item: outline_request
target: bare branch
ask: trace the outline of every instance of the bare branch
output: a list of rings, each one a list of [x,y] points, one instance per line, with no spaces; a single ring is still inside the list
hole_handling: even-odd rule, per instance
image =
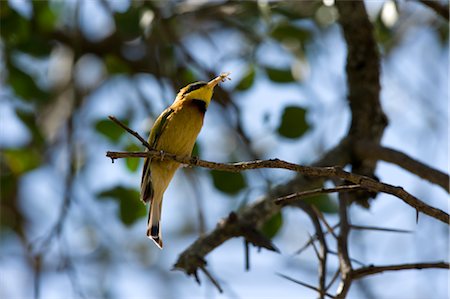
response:
[[[340,230],[337,241],[338,256],[340,268],[341,282],[339,286],[337,291],[336,298],[345,298],[350,288],[352,281],[350,274],[352,271],[352,266],[351,261],[348,250],[348,240],[350,231],[350,227],[348,215],[347,211],[349,203],[348,198],[346,193],[341,193],[339,196],[339,210],[340,226]]]
[[[320,194],[332,193],[339,192],[347,192],[356,190],[361,189],[361,185],[342,185],[344,186],[340,186],[333,188],[318,188],[316,189],[299,192],[294,193],[286,196],[277,198],[275,201],[276,204],[287,205],[285,204],[290,204],[300,199],[313,196]]]
[[[335,228],[339,226],[339,224],[334,226],[335,227],[331,227],[329,223],[328,223],[323,215],[323,214],[316,206],[312,205],[311,207],[314,211],[319,219],[323,222],[326,227],[328,232],[331,233],[334,238],[337,239],[337,235],[335,234],[334,229]]]
[[[436,13],[441,16],[448,21],[449,21],[449,6],[447,5],[442,4],[435,0],[420,0],[419,2],[431,9]]]
[[[121,127],[129,133],[138,139],[148,150],[152,150],[152,148],[149,143],[136,132],[132,130],[127,126],[121,122],[113,116],[108,116],[110,117],[108,118]],[[113,159],[115,158],[110,158]]]
[[[336,5],[339,15],[339,21],[347,46],[346,73],[348,89],[348,102],[351,113],[351,123],[347,137],[350,143],[350,148],[352,156],[352,172],[360,174],[368,177],[374,177],[377,161],[361,159],[353,153],[355,142],[362,140],[368,140],[378,144],[380,141],[388,122],[387,118],[382,109],[380,101],[380,56],[374,34],[373,26],[366,11],[364,1],[353,1],[337,0]],[[355,202],[365,207],[369,206],[369,198],[374,197],[373,193],[365,191],[360,191],[349,194],[349,202]]]
[[[352,279],[359,279],[364,277],[370,275],[381,273],[387,271],[392,271],[407,270],[416,269],[420,270],[423,269],[433,269],[431,268],[440,269],[445,269],[450,270],[450,264],[446,262],[436,262],[434,263],[423,263],[401,264],[397,265],[375,266],[371,266],[358,269],[352,271],[351,275]]]
[[[340,167],[323,167],[303,166],[278,159],[262,160],[232,163],[220,163],[201,160],[195,157],[181,157],[168,153],[152,150],[146,152],[107,152],[106,156],[112,159],[131,157],[152,157],[162,159],[170,159],[183,164],[230,172],[238,172],[246,170],[264,168],[285,169],[297,172],[305,176],[326,178],[330,179],[335,178],[341,179],[361,186],[361,188],[374,192],[381,192],[393,195],[401,199],[406,203],[417,210],[427,215],[437,219],[447,224],[450,222],[450,217],[446,212],[428,205],[404,190],[403,188],[376,181],[375,179],[352,173],[345,171]]]
[[[430,182],[441,186],[446,192],[450,192],[449,187],[450,178],[449,175],[422,163],[409,156],[402,152],[389,148],[380,146],[374,143],[366,142],[358,142],[355,147],[356,154],[362,159],[381,160],[395,164],[412,173]]]
[[[320,253],[313,242],[311,243],[318,258],[319,262],[319,298],[322,299],[324,298],[326,291],[327,262],[328,247],[324,232],[323,232],[317,212],[318,210],[313,206],[302,203],[301,207],[309,216],[314,226],[316,232],[315,236],[316,235],[320,245]],[[310,236],[311,240],[314,237]]]

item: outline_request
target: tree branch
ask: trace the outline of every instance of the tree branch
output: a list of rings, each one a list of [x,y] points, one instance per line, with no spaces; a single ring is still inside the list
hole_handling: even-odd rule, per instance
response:
[[[361,159],[369,159],[374,161],[381,160],[397,165],[410,172],[430,182],[441,186],[446,192],[450,192],[449,187],[449,183],[450,179],[449,175],[424,164],[403,153],[396,150],[378,145],[378,144],[363,141],[357,143],[355,147],[356,153]]]
[[[361,185],[342,185],[344,186],[340,186],[333,188],[319,188],[295,193],[282,197],[276,199],[274,203],[283,205],[290,204],[297,201],[302,199],[320,194],[332,193],[339,192],[347,192],[356,190],[361,189]]]
[[[449,21],[449,6],[447,5],[442,4],[435,0],[420,0],[419,2],[431,9],[436,13],[441,16],[448,21]]]
[[[135,131],[132,130],[127,126],[113,116],[108,116],[110,120],[111,120],[129,133],[138,139],[148,150],[152,150],[152,148],[148,142]]]
[[[352,172],[364,175],[368,177],[374,177],[376,165],[376,161],[360,159],[354,153],[354,146],[357,141],[364,140],[368,140],[378,144],[380,141],[387,123],[387,119],[382,109],[379,97],[380,93],[380,57],[377,44],[374,35],[373,27],[370,21],[365,8],[364,1],[349,1],[339,0],[335,2],[339,15],[339,20],[347,46],[347,53],[346,68],[348,91],[348,101],[352,117],[350,127],[347,138],[350,142]],[[349,202],[356,202],[366,207],[370,206],[368,200],[375,195],[364,191],[359,191],[349,195]]]
[[[263,168],[284,169],[294,171],[304,176],[332,179],[335,178],[344,180],[362,186],[360,187],[372,192],[381,192],[393,195],[399,198],[418,211],[437,219],[447,224],[450,222],[450,218],[448,214],[441,210],[428,205],[407,192],[401,187],[395,186],[380,182],[368,177],[348,172],[337,166],[333,167],[325,167],[303,166],[278,159],[262,160],[251,161],[231,163],[220,163],[201,160],[195,157],[181,157],[160,151],[151,150],[147,152],[107,152],[106,156],[112,159],[131,157],[150,157],[157,158],[161,160],[168,159],[178,162],[182,164],[230,172],[238,172],[246,170]]]
[[[336,298],[345,298],[350,288],[352,281],[350,274],[352,271],[352,266],[351,261],[348,250],[348,240],[350,231],[350,227],[348,215],[347,210],[349,204],[348,193],[341,193],[339,196],[339,208],[340,228],[340,232],[337,239],[338,258],[340,267],[341,281],[337,290]]]
[[[397,265],[375,266],[371,266],[365,267],[351,271],[351,275],[352,279],[359,279],[364,277],[370,275],[381,273],[387,271],[397,271],[402,270],[419,269],[417,270],[426,269],[430,269],[434,268],[439,269],[445,269],[450,270],[450,264],[446,262],[437,262],[435,263],[423,263],[401,264]]]

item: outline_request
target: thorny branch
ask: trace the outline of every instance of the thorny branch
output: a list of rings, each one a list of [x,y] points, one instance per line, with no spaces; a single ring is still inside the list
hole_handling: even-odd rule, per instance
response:
[[[441,186],[446,192],[450,192],[449,185],[450,179],[449,175],[422,163],[409,156],[402,152],[389,148],[384,147],[373,143],[361,141],[357,143],[355,147],[356,154],[362,159],[375,160],[381,160],[395,164],[412,173],[434,184]]]
[[[351,275],[352,279],[359,279],[371,275],[381,273],[387,271],[397,271],[402,270],[419,269],[417,270],[434,268],[437,269],[445,269],[450,270],[450,264],[446,262],[436,262],[434,263],[423,263],[401,264],[397,265],[375,266],[370,266],[357,269],[352,271],[350,275]]]
[[[401,187],[390,185],[385,183],[379,182],[374,179],[353,173],[348,172],[337,166],[331,167],[322,167],[304,166],[277,159],[251,161],[231,163],[221,163],[202,160],[195,157],[181,157],[169,153],[153,150],[146,152],[114,152],[108,151],[106,156],[114,160],[119,158],[136,157],[144,158],[149,157],[161,159],[169,159],[185,165],[194,166],[224,171],[231,172],[238,172],[246,170],[265,168],[280,169],[284,169],[294,171],[304,176],[332,179],[341,179],[359,185],[363,189],[374,192],[381,192],[393,195],[399,198],[418,211],[437,219],[448,224],[450,220],[449,216],[446,212],[428,205],[407,192]]]

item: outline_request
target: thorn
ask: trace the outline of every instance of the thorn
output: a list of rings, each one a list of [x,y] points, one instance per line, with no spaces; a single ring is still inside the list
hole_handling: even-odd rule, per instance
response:
[[[250,258],[249,249],[249,245],[248,241],[244,239],[244,244],[245,248],[244,246],[245,254],[245,270],[248,271],[250,270]]]
[[[200,266],[200,268],[204,273],[210,280],[217,289],[218,289],[219,293],[223,293],[223,290],[217,281],[209,272],[204,266]]]
[[[194,273],[193,271],[193,275],[195,279],[199,286],[200,284],[201,286],[201,282],[198,275],[197,271],[196,269]]]

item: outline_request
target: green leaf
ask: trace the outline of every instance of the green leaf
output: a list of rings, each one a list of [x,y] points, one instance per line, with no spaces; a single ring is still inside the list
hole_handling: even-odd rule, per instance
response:
[[[127,168],[132,172],[136,172],[139,166],[140,159],[138,158],[126,158],[125,160]],[[131,143],[124,149],[127,151],[138,151],[143,150],[139,146],[133,143]]]
[[[338,207],[336,203],[332,199],[329,195],[325,194],[320,194],[320,195],[309,197],[304,199],[303,201],[312,205],[316,206],[321,212],[325,213],[336,214],[338,211]]]
[[[34,0],[33,5],[34,14],[36,18],[38,27],[40,31],[45,32],[50,32],[53,30],[57,20],[55,12],[50,8],[48,1],[35,1]]]
[[[253,85],[255,77],[255,70],[253,66],[249,66],[248,70],[247,71],[236,87],[236,90],[240,91],[244,91],[248,89]]]
[[[295,79],[290,69],[281,69],[277,68],[265,67],[265,70],[270,80],[277,83],[290,83],[295,82]]]
[[[129,39],[137,37],[141,34],[141,29],[139,23],[140,17],[140,9],[132,5],[128,10],[122,13],[116,13],[114,16],[117,30],[126,38]]]
[[[109,190],[102,192],[98,194],[99,199],[111,198],[119,203],[119,214],[120,218],[125,225],[129,226],[138,220],[146,215],[146,207],[139,200],[139,192],[134,189],[130,188],[126,188],[121,186],[117,186]]]
[[[244,176],[240,172],[234,173],[215,170],[211,170],[210,173],[212,177],[215,188],[225,193],[232,195],[236,194],[244,188],[246,187],[246,181]]]
[[[311,34],[309,30],[292,25],[291,23],[284,22],[279,24],[274,28],[270,34],[273,38],[277,40],[282,42],[288,39],[297,39],[301,41],[301,42],[305,42],[311,38]]]
[[[278,128],[278,133],[284,137],[293,139],[301,137],[309,128],[309,126],[305,119],[306,114],[306,110],[300,107],[292,106],[287,106],[284,110],[281,120],[281,122]]]
[[[13,89],[16,95],[20,97],[25,100],[37,100],[41,102],[45,101],[49,99],[49,94],[40,89],[37,85],[32,77],[18,68],[14,66],[11,62],[7,63],[8,71],[8,82]]]
[[[111,121],[109,120],[101,120],[95,124],[95,127],[97,131],[106,137],[111,141],[117,143],[124,132],[124,130]],[[128,125],[128,121],[121,121],[127,125]]]
[[[40,147],[44,146],[45,141],[42,133],[36,121],[36,117],[33,111],[26,111],[17,109],[16,114],[21,121],[23,122],[30,132],[33,138],[33,146],[36,147],[40,148]]]
[[[10,170],[17,176],[18,176],[37,167],[41,164],[42,160],[41,154],[34,149],[24,148],[22,149],[11,149],[3,150],[3,156],[2,158]]]
[[[283,222],[283,220],[281,212],[279,212],[273,216],[267,221],[264,224],[261,229],[262,233],[266,236],[271,239],[277,234],[282,226]]]
[[[29,25],[28,27],[29,21],[23,17],[14,10],[10,8],[6,1],[0,1],[1,5],[0,14],[1,18],[0,25],[3,30],[0,30],[1,36],[5,43],[10,46],[14,46],[18,43],[27,40],[30,34]]]
[[[121,73],[130,73],[130,69],[129,67],[123,60],[112,54],[109,54],[104,58],[104,62],[107,70],[110,74]]]

